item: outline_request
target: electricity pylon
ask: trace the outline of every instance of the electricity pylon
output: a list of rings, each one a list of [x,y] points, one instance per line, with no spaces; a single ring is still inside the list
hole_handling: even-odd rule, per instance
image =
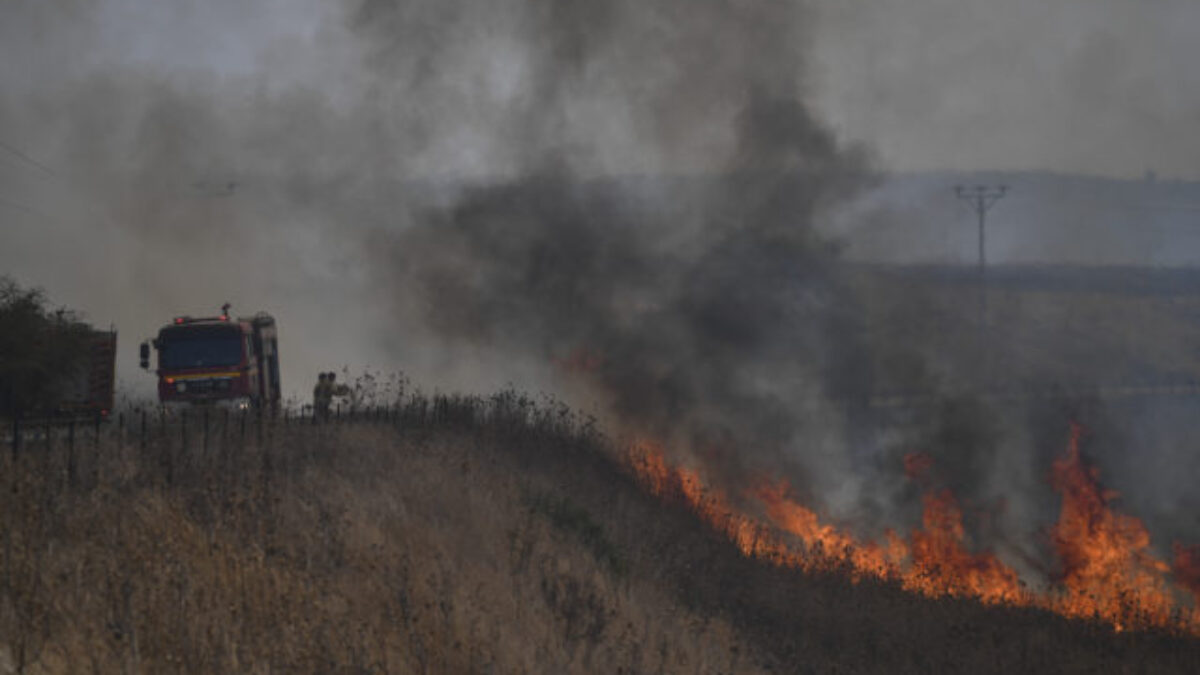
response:
[[[993,187],[979,185],[969,188],[959,185],[955,187],[956,197],[970,205],[976,213],[978,221],[978,338],[981,362],[986,380],[987,374],[986,326],[987,312],[986,261],[986,238],[985,225],[987,212],[1001,199],[1007,194],[1009,188],[1005,184]]]

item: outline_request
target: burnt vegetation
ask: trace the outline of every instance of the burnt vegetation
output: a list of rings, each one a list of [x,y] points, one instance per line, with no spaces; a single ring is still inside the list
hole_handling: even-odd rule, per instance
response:
[[[126,411],[98,434],[69,445],[53,437],[28,443],[0,459],[0,666],[7,672],[741,672],[1189,672],[1200,659],[1200,642],[1167,632],[1116,633],[1101,623],[1069,621],[1038,610],[988,607],[969,600],[918,598],[882,581],[852,581],[835,569],[806,575],[747,557],[691,513],[681,495],[650,496],[620,462],[619,442],[560,404],[507,391],[488,397],[402,394],[385,407],[359,409],[323,426],[298,418],[167,418]]]

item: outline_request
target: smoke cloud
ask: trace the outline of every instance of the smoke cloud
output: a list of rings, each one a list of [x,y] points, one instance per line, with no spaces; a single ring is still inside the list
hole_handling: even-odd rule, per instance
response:
[[[436,339],[555,366],[554,378],[582,388],[609,421],[629,431],[722,457],[799,458],[790,451],[804,428],[825,431],[829,412],[816,405],[830,388],[853,391],[865,376],[854,369],[852,325],[852,310],[833,273],[831,249],[815,231],[815,222],[869,179],[864,153],[842,145],[801,101],[805,13],[779,3],[663,2],[523,4],[525,39],[518,69],[526,74],[525,95],[500,111],[504,135],[488,148],[513,177],[466,189],[451,208],[421,215],[408,228],[380,231],[371,250],[380,287],[392,290],[399,327],[424,326]],[[365,3],[354,26],[369,39],[371,60],[386,78],[412,81],[440,51],[409,33],[424,22],[420,3]],[[681,190],[661,175],[610,179],[612,158],[627,154],[635,166],[691,168],[693,189]],[[464,18],[453,14],[449,34],[456,35]],[[617,129],[599,120],[614,117],[625,123]]]

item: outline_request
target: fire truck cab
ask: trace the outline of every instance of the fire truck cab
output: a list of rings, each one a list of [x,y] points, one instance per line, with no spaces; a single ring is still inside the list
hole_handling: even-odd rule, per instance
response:
[[[149,370],[151,345],[157,353],[158,399],[165,404],[220,405],[242,409],[253,408],[269,414],[279,413],[281,395],[276,322],[270,314],[260,312],[250,317],[231,318],[226,304],[219,316],[198,318],[180,316],[160,329],[156,338],[141,345],[140,366]]]

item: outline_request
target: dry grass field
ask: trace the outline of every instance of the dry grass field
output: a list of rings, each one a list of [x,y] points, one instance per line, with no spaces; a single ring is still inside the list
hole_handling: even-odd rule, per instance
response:
[[[934,385],[969,386],[986,376],[989,386],[1018,390],[1075,389],[1190,384],[1200,381],[1200,276],[1149,268],[995,268],[989,277],[986,304],[986,331],[978,331],[979,299],[976,272],[969,268],[898,268],[862,266],[848,273],[862,303],[863,338],[871,347],[874,390],[901,390]]]
[[[1100,624],[1067,621],[1036,610],[987,608],[973,601],[919,599],[883,582],[853,582],[834,572],[809,577],[744,557],[669,495],[652,498],[614,461],[613,444],[563,408],[507,393],[487,399],[410,397],[403,408],[372,419],[320,426],[289,421],[242,434],[224,427],[205,440],[175,424],[153,425],[144,437],[131,426],[106,428],[97,442],[83,436],[71,452],[61,441],[48,449],[33,441],[0,460],[0,673],[666,673],[1193,672],[1200,661],[1200,641],[1166,634],[1116,634]]]

